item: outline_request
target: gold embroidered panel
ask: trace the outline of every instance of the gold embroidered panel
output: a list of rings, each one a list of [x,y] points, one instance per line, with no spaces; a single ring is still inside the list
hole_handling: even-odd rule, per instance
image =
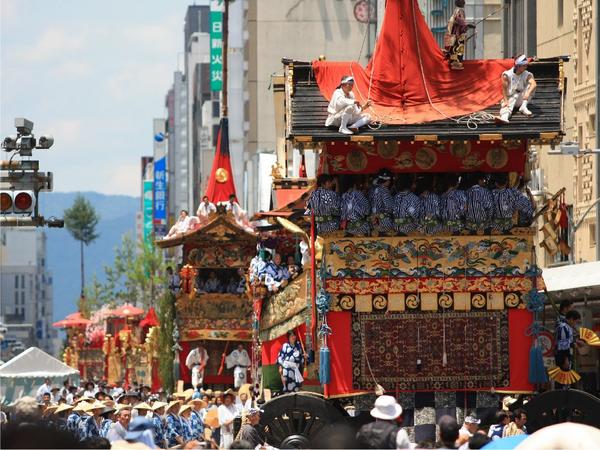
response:
[[[178,324],[183,334],[188,330],[199,330],[203,329],[212,330],[231,330],[250,329],[252,318],[252,307],[249,299],[245,295],[225,294],[180,294],[176,302],[176,309]]]
[[[382,237],[330,238],[325,240],[325,258],[327,285],[329,292],[335,292],[337,281],[350,279],[359,282],[363,280],[392,282],[398,280],[441,280],[448,279],[457,280],[454,284],[450,283],[443,289],[452,291],[465,290],[459,283],[459,279],[499,277],[531,277],[536,275],[532,262],[533,233],[520,235],[396,237]],[[396,289],[408,290],[400,285]]]
[[[306,270],[280,292],[265,300],[262,310],[260,324],[260,329],[265,330],[273,327],[289,319],[305,310],[307,306],[307,281],[308,273]]]

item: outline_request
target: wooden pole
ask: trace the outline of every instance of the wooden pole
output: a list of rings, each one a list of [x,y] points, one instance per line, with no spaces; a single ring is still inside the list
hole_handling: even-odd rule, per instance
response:
[[[313,351],[316,347],[316,340],[315,336],[316,332],[316,319],[317,321],[316,312],[316,258],[315,237],[316,233],[315,226],[315,217],[314,212],[311,212],[311,232],[310,239],[311,261],[311,303],[312,307],[311,316],[311,331],[312,345]]]
[[[223,68],[222,99],[222,117],[224,118],[228,116],[228,27],[229,5],[229,0],[224,0],[223,27],[223,45],[222,52]]]

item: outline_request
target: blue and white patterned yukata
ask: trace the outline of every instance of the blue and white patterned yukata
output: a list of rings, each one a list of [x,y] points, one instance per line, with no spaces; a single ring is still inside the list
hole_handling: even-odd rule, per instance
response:
[[[203,421],[201,417],[200,411],[192,410],[190,418],[193,439],[197,439],[203,436],[204,429],[204,425]]]
[[[188,442],[196,438],[196,437],[193,432],[191,423],[191,419],[187,419],[183,417],[180,417],[181,424],[182,428],[182,435],[184,442]]]
[[[301,372],[304,361],[303,352],[300,343],[296,342],[294,346],[291,345],[287,342],[283,344],[277,359],[277,364],[283,368],[282,379],[284,393],[298,391],[302,386],[303,378]]]
[[[79,424],[81,420],[81,416],[77,413],[75,412],[71,412],[73,413],[70,413],[67,419],[67,423],[66,425],[68,430],[72,433],[76,435],[80,434],[79,433]]]
[[[162,448],[165,446],[165,425],[162,418],[158,414],[154,414],[152,418],[152,424],[153,438],[154,442],[157,447]]]
[[[515,206],[518,216],[517,225],[522,227],[526,227],[530,226],[535,212],[535,208],[526,194],[520,191],[516,188],[509,189],[512,191],[515,198]]]
[[[100,437],[100,427],[96,422],[93,416],[89,416],[82,419],[79,423],[79,436],[81,440],[91,437]]]
[[[513,216],[516,210],[516,199],[513,192],[507,188],[500,188],[492,190],[494,205],[492,225],[492,229],[499,232],[505,232],[510,230],[513,225]]]
[[[406,190],[397,193],[394,198],[394,221],[396,232],[402,234],[407,234],[416,231],[419,226],[422,209],[422,202],[420,198],[410,190]]]
[[[383,185],[378,185],[373,193],[372,214],[375,219],[374,231],[384,234],[391,233],[394,229],[393,210],[394,212],[394,200],[388,187]]]
[[[362,191],[353,189],[342,195],[342,220],[347,222],[346,227],[346,231],[352,235],[359,235],[364,236],[370,234],[370,228],[369,217],[371,212],[371,208],[367,197]]]
[[[100,428],[100,436],[104,438],[106,438],[106,437],[111,425],[113,424],[113,421],[106,418],[102,420]]]
[[[307,207],[306,214],[314,213],[315,217],[316,231],[319,235],[333,232],[339,230],[341,210],[341,201],[339,195],[334,191],[320,187],[311,193],[311,195],[307,203]]]
[[[465,217],[467,201],[465,192],[463,190],[453,189],[453,188],[442,194],[440,201],[440,210],[443,230],[452,233],[460,233],[464,228]]]
[[[421,196],[422,211],[421,215],[420,228],[423,233],[428,234],[435,234],[441,230],[440,217],[440,199],[438,195],[434,193],[423,193]]]
[[[177,435],[178,436],[183,438],[183,428],[179,416],[172,414],[168,414],[166,418],[166,436],[168,447],[172,447],[179,444],[176,439]]]
[[[475,185],[467,190],[466,195],[467,200],[466,221],[466,227],[471,231],[476,231],[483,228],[484,229],[490,226],[493,213],[493,197],[491,192],[487,188],[477,185]]]

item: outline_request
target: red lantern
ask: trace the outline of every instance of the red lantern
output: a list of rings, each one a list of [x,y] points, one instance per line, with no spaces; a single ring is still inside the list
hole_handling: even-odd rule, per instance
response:
[[[196,275],[196,270],[192,265],[186,264],[188,265],[183,266],[180,272],[181,280],[182,278],[182,290],[188,294],[192,292],[194,284],[194,280]]]

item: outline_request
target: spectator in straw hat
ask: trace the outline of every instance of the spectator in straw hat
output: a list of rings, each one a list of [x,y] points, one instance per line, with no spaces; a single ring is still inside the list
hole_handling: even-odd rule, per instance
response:
[[[152,411],[152,409],[147,403],[143,402],[136,404],[132,409],[137,411],[137,415],[144,417],[148,416],[148,412]]]
[[[180,403],[177,399],[169,403],[166,408],[166,437],[169,447],[172,447],[176,445],[181,445],[184,443],[183,436],[182,423],[178,414],[180,407]]]
[[[237,414],[236,406],[233,404],[235,396],[232,389],[228,389],[223,394],[223,404],[218,407],[218,415],[221,432],[221,436],[220,447],[224,448],[228,448],[233,441],[233,421]]]
[[[108,432],[106,437],[111,443],[117,441],[124,439],[128,429],[131,418],[131,407],[127,405],[121,405],[117,407],[117,421],[113,423]]]
[[[207,406],[206,402],[199,398],[193,399],[188,403],[192,406],[191,416],[190,417],[193,438],[197,439],[203,436],[204,431],[204,427],[203,420],[201,414],[202,409]]]
[[[71,411],[74,407],[65,403],[61,403],[54,412],[55,418],[55,422],[58,428],[62,430],[67,430],[67,418]]]
[[[164,416],[165,412],[165,408],[168,404],[164,402],[157,401],[152,404],[153,414],[152,418],[153,430],[153,436],[155,445],[160,448],[164,448],[166,445],[165,432],[166,434],[166,428]]]
[[[67,418],[66,426],[69,431],[76,435],[78,434],[79,426],[82,416],[86,402],[79,402],[72,408],[71,412]]]

